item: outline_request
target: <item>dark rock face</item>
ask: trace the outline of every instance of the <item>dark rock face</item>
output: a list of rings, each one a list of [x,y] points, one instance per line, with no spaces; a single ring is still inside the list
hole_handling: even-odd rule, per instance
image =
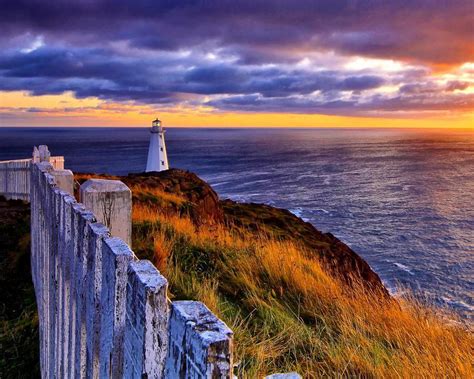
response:
[[[137,174],[130,174],[126,177],[120,178],[128,185],[139,185],[143,187],[153,188],[157,188],[164,192],[178,195],[186,199],[189,203],[187,210],[191,218],[197,225],[219,223],[224,222],[224,213],[219,203],[218,195],[210,186],[195,174],[187,171],[176,169],[171,169],[160,172],[153,172]]]
[[[246,227],[252,230],[260,230],[276,237],[296,242],[315,254],[327,269],[346,283],[350,285],[354,279],[359,279],[372,290],[378,291],[388,298],[389,294],[379,277],[370,267],[367,262],[345,244],[330,233],[322,233],[311,224],[304,221],[287,210],[273,207],[264,204],[246,203],[239,203],[225,199],[222,203],[227,222]]]
[[[367,262],[345,244],[330,233],[324,234],[330,241],[330,245],[328,249],[318,252],[316,252],[324,264],[333,272],[341,276],[344,280],[346,282],[350,284],[353,279],[359,277],[372,289],[380,292],[387,297],[390,295],[384,286],[378,274],[373,271]]]

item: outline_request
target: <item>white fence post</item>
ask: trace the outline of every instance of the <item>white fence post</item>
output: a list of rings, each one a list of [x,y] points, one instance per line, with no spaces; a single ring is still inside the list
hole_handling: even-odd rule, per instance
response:
[[[102,223],[108,227],[112,236],[118,237],[125,241],[128,245],[131,245],[131,223],[132,201],[131,191],[123,182],[115,180],[89,179],[80,186],[80,201],[89,209],[93,212],[98,221]]]
[[[233,348],[233,332],[207,308],[203,303],[195,301],[176,301],[172,303],[169,328],[170,332],[169,346],[165,372],[165,378],[233,378],[233,362],[232,358]]]
[[[89,180],[82,185],[80,193],[84,205],[76,202],[72,195],[73,175],[71,171],[55,168],[47,148],[42,146],[34,152],[33,162],[23,159],[20,163],[0,162],[0,168],[6,167],[9,178],[0,183],[0,191],[7,186],[10,195],[26,196],[31,202],[31,263],[39,316],[41,377],[53,377],[170,378],[232,378],[233,335],[231,330],[202,303],[193,301],[178,301],[171,304],[171,311],[167,294],[167,281],[148,260],[137,261],[129,246],[131,239],[131,192],[122,182],[96,179]],[[26,166],[31,170],[26,182],[21,172]],[[63,159],[56,162],[60,167]]]
[[[102,289],[100,313],[101,314],[100,357],[99,377],[123,378],[123,363],[126,303],[127,277],[127,270],[130,263],[136,258],[128,245],[120,239],[115,237],[111,237],[104,240],[102,252]]]
[[[74,194],[74,176],[71,170],[54,170],[49,173],[54,177],[56,185],[62,190],[72,195]]]
[[[99,223],[91,223],[89,226],[89,244],[87,256],[86,289],[86,378],[98,378],[99,368],[100,342],[101,325],[100,322],[101,317],[100,313],[102,289],[102,251],[104,239],[109,237],[109,231],[105,226]]]
[[[124,344],[124,378],[162,378],[168,347],[168,318],[167,281],[150,261],[142,260],[130,263],[128,271],[127,298]]]

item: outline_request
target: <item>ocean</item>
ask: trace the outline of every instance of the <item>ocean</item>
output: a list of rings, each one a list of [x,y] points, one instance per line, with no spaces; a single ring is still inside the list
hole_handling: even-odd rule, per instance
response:
[[[381,277],[392,293],[399,288],[409,288],[436,304],[449,307],[466,319],[474,320],[474,131],[435,131],[388,129],[242,129],[230,128],[212,129],[168,128],[166,136],[170,166],[193,171],[212,185],[221,198],[264,203],[290,210],[322,231],[333,233],[362,256]],[[149,135],[146,128],[0,128],[0,160],[30,157],[33,145],[47,144],[54,155],[65,155],[67,167],[76,172],[124,174],[143,171],[145,167]]]

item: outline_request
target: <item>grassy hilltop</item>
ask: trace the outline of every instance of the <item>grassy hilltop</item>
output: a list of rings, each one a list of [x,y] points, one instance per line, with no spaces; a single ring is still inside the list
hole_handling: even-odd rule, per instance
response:
[[[236,359],[239,377],[257,378],[269,373],[297,371],[305,377],[474,377],[473,359],[474,337],[467,329],[449,322],[435,310],[409,299],[391,299],[378,277],[358,255],[331,234],[324,234],[287,211],[259,204],[241,204],[228,200],[220,201],[211,187],[193,174],[178,170],[171,170],[160,173],[135,174],[124,177],[78,174],[75,179],[80,183],[90,177],[122,179],[133,191],[133,249],[140,258],[150,259],[169,281],[171,299],[194,299],[202,301],[235,331]],[[2,296],[0,328],[0,377],[21,377],[37,374],[37,319],[29,270],[29,225],[28,206],[19,202],[0,201],[0,280]]]
[[[474,350],[474,336],[462,328],[451,326],[432,309],[409,299],[395,301],[389,297],[379,278],[362,259],[334,236],[322,233],[287,211],[259,204],[240,204],[229,200],[220,201],[210,186],[193,174],[178,170],[171,170],[160,173],[135,174],[119,178],[133,190],[133,249],[140,258],[150,259],[169,281],[171,297],[175,299],[196,299],[202,301],[235,331],[236,360],[239,364],[238,376],[253,378],[276,372],[297,371],[307,377],[474,377],[472,354]],[[82,182],[87,176],[76,176]]]

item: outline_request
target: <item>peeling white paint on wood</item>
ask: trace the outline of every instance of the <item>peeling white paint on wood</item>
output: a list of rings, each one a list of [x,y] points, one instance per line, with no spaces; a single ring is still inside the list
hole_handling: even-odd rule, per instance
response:
[[[0,161],[0,194],[1,194],[8,199],[18,199],[28,201],[30,200],[30,192],[31,166],[32,162],[36,163],[45,162],[48,157],[48,161],[55,170],[64,170],[64,157],[61,156],[51,157],[48,150],[46,153],[47,147],[43,148],[42,154],[41,158],[38,148],[34,147],[33,158],[27,159],[16,160]]]
[[[20,198],[31,201],[31,255],[32,275],[38,307],[41,374],[43,378],[163,378],[231,378],[233,339],[231,330],[201,303],[183,301],[171,303],[167,296],[167,281],[149,261],[137,259],[124,239],[109,236],[114,231],[125,231],[124,238],[131,240],[131,192],[121,181],[93,181],[80,190],[83,199],[93,198],[85,204],[78,203],[72,195],[72,172],[63,169],[63,160],[59,160],[56,170],[46,146],[35,150],[33,159],[0,163],[0,194],[12,198]],[[97,221],[104,220],[97,205],[103,193],[110,199],[114,199],[108,222],[112,229]],[[9,181],[5,181],[5,171]]]
[[[158,378],[163,377],[164,365],[168,349],[168,319],[167,280],[161,275],[153,264],[146,260],[129,263],[128,274],[124,349],[124,377],[131,378]]]
[[[122,182],[117,180],[89,179],[80,186],[80,199],[83,204],[94,213],[98,220],[108,227],[113,236],[121,238],[129,245],[131,245],[131,223],[132,197],[130,189]]]
[[[233,366],[232,356],[233,348],[233,334],[226,324],[217,318],[203,303],[195,301],[177,301],[172,303],[170,319],[170,343],[166,365],[166,377],[173,378],[230,378],[234,376],[232,372]]]

